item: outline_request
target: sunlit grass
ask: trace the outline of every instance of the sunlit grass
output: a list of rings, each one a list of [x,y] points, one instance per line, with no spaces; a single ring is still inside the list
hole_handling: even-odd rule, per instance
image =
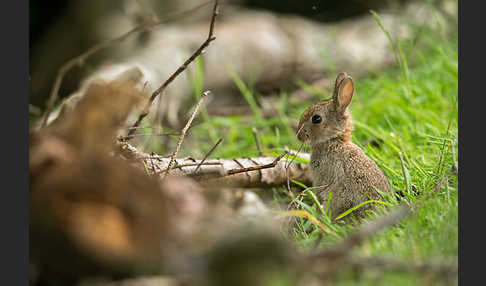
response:
[[[355,126],[352,140],[365,151],[367,155],[375,161],[388,177],[394,191],[402,191],[401,201],[413,203],[429,192],[442,180],[447,177],[446,183],[427,199],[412,210],[411,214],[396,225],[378,233],[355,250],[358,254],[376,256],[391,256],[414,262],[430,260],[457,261],[458,241],[458,216],[457,175],[449,176],[453,170],[454,159],[451,154],[457,154],[458,128],[458,90],[457,33],[448,39],[431,31],[423,31],[426,42],[421,49],[405,41],[390,40],[398,63],[382,72],[355,79],[355,96],[351,105]],[[295,132],[290,125],[297,122],[302,112],[314,102],[288,103],[288,92],[279,93],[280,104],[276,107],[280,115],[275,118],[264,118],[259,109],[253,88],[236,76],[232,76],[236,85],[253,110],[254,116],[210,117],[206,115],[203,123],[193,128],[192,132],[198,143],[198,150],[190,149],[185,150],[187,155],[203,154],[212,147],[215,138],[224,137],[225,141],[215,150],[212,157],[234,158],[258,155],[252,132],[252,127],[257,127],[260,144],[265,155],[277,157],[286,146],[296,149]],[[334,244],[356,227],[349,224],[340,225],[330,221],[326,206],[321,206],[309,194],[296,204],[305,212],[305,216],[296,219],[296,225],[291,238],[296,241],[302,250],[314,249],[318,242],[320,248]],[[271,206],[285,210],[292,199],[283,187],[267,190]],[[413,285],[423,278],[407,274],[386,274],[380,280],[383,285]],[[399,203],[395,195],[384,195],[385,203],[376,203],[377,209],[365,220],[371,220]],[[292,187],[296,195],[306,188],[302,183],[293,180]],[[298,82],[302,87],[319,94],[315,100],[332,91],[314,91],[303,82]],[[344,272],[336,282],[345,284],[353,279]],[[357,284],[362,285],[373,284],[366,277]],[[324,232],[323,227],[333,231],[337,236]],[[194,84],[200,90],[201,83]],[[380,15],[374,15],[378,22]],[[352,75],[353,70],[345,70]],[[306,163],[306,159],[296,161]]]

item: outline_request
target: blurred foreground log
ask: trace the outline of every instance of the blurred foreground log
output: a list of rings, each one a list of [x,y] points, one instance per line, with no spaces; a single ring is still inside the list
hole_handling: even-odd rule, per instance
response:
[[[243,194],[236,198],[225,196],[217,180],[204,188],[188,176],[168,176],[163,180],[146,173],[140,162],[133,164],[117,155],[118,148],[114,148],[118,131],[132,107],[141,101],[142,96],[130,81],[115,81],[108,83],[98,82],[90,85],[73,110],[60,120],[39,131],[31,131],[29,151],[30,189],[30,245],[31,273],[37,273],[32,281],[40,280],[47,284],[71,285],[83,279],[101,277],[108,280],[148,275],[162,275],[191,276],[192,285],[226,285],[233,279],[264,285],[267,275],[276,269],[283,271],[291,262],[291,249],[277,234],[278,224],[268,225],[263,223],[273,217],[261,205],[249,209],[241,204],[246,202],[255,204],[254,197]],[[243,220],[232,212],[232,205],[239,205],[239,214],[254,214],[265,211],[257,220]],[[249,275],[244,269],[250,269],[259,275]],[[186,169],[181,169],[179,175],[185,175]],[[245,183],[258,184],[254,181],[249,180]],[[205,167],[198,170],[205,174]],[[267,185],[272,183],[259,180]],[[137,152],[129,152],[133,157]],[[265,251],[265,259],[260,258]],[[147,168],[156,168],[155,164]]]
[[[39,132],[31,132],[30,141],[30,245],[32,261],[43,275],[59,280],[63,283],[87,276],[105,275],[110,277],[128,275],[132,273],[162,273],[162,258],[190,248],[187,240],[191,238],[192,231],[197,231],[206,210],[206,201],[202,194],[202,188],[190,179],[169,177],[163,183],[128,164],[118,157],[109,154],[116,139],[116,133],[135,104],[142,100],[141,93],[130,83],[116,81],[109,83],[98,83],[90,85],[74,110],[64,119]]]

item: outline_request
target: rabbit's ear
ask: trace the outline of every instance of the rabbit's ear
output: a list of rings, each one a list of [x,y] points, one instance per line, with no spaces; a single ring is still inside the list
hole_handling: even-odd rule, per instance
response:
[[[343,72],[340,72],[337,76],[335,82],[333,97],[336,98],[337,96],[338,91],[340,83],[346,78],[348,77],[347,73]]]
[[[354,92],[354,85],[353,81],[351,77],[348,76],[345,78],[338,84],[336,94],[334,100],[336,107],[337,111],[344,112],[351,102]]]

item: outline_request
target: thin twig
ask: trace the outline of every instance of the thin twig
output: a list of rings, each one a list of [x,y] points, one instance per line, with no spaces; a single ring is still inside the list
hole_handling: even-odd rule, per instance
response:
[[[285,166],[286,176],[286,186],[288,195],[293,199],[295,199],[295,197],[293,193],[292,192],[290,184],[290,167],[294,160],[300,152],[304,144],[301,144],[301,145],[296,154]],[[304,126],[302,125],[297,131],[290,145],[289,151],[289,153],[291,149],[292,151],[292,147],[296,139],[298,139],[298,135],[303,128]]]
[[[192,114],[182,131],[177,143],[175,152],[173,153],[171,157],[167,168],[167,172],[164,176],[165,179],[165,177],[171,169],[174,161],[179,151],[187,131],[195,117],[195,116],[199,109],[202,103],[206,97],[210,92],[209,90],[202,93],[201,98],[195,108]]]
[[[289,162],[288,160],[288,164],[286,164],[285,168],[287,168],[288,169],[298,155],[302,149],[304,145],[303,142],[295,154]],[[289,151],[291,150],[290,148]]]
[[[219,2],[220,1],[216,0],[213,8],[213,12],[208,36],[207,38],[199,48],[178,68],[158,89],[153,92],[147,104],[138,118],[132,126],[133,127],[138,127],[143,119],[149,114],[151,106],[157,96],[161,94],[172,81],[181,73],[185,70],[190,63],[194,61],[196,57],[202,54],[204,50],[212,41],[216,39],[213,35],[215,21],[216,17],[219,13]],[[128,134],[128,136],[135,132],[131,129]]]
[[[259,165],[245,168],[233,169],[229,170],[227,173],[227,175],[231,175],[241,173],[259,170],[264,169],[271,168],[275,167],[280,160],[288,153],[286,152],[284,152],[275,159],[272,163],[264,165]]]
[[[185,167],[191,167],[203,165],[208,166],[221,166],[222,164],[223,163],[215,162],[207,162],[203,163],[195,163],[179,165],[173,166],[172,169],[181,169]],[[156,174],[168,173],[168,169],[163,169],[165,170],[157,171]]]
[[[193,173],[194,175],[200,168],[200,167],[205,161],[212,153],[217,147],[224,139],[225,138],[219,138],[217,142],[215,144],[210,150],[204,157],[201,161],[197,166]]]
[[[129,139],[134,138],[132,137],[145,136],[176,136],[181,134],[175,133],[136,133],[138,134],[134,134],[127,136],[120,137],[119,140],[123,141],[127,141]]]
[[[164,130],[164,128],[162,127],[146,126],[144,127],[125,127],[125,129],[155,129]]]
[[[148,159],[152,158],[160,160],[160,159],[169,158],[169,156],[162,156],[155,154],[151,154],[153,155],[149,155],[138,157],[141,159]]]
[[[291,190],[290,181],[290,167],[294,160],[300,152],[304,145],[303,142],[297,151],[296,155],[290,160],[288,164],[285,165],[286,175],[287,186],[287,190],[291,198],[294,198],[294,196]]]
[[[257,134],[257,130],[254,126],[252,129],[252,131],[254,138],[256,146],[256,147],[258,151],[259,156],[263,156],[263,154],[261,150]]]
[[[69,70],[76,66],[82,66],[86,60],[88,58],[101,50],[123,41],[133,34],[153,28],[161,24],[166,23],[175,19],[179,19],[181,16],[192,12],[210,3],[209,1],[191,9],[180,13],[176,13],[159,22],[147,22],[132,29],[117,37],[98,44],[88,50],[80,55],[73,58],[62,65],[58,72],[49,97],[46,108],[43,115],[42,124],[40,125],[41,129],[47,125],[48,118],[52,110],[54,103],[58,100],[60,87],[64,77]]]

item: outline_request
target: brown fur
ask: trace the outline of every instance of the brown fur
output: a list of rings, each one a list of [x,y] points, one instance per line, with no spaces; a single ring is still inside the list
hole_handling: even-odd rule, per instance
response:
[[[318,198],[324,207],[327,203],[329,193],[333,192],[330,204],[331,215],[333,219],[340,214],[356,205],[370,199],[381,199],[380,195],[375,191],[373,187],[386,192],[390,192],[390,185],[387,179],[375,162],[368,157],[358,146],[351,142],[351,133],[353,129],[351,115],[348,107],[354,93],[353,79],[345,73],[341,73],[337,76],[333,98],[312,105],[302,114],[299,124],[297,135],[299,140],[312,146],[310,168],[314,187],[322,186],[318,193]],[[371,208],[373,204],[368,204],[352,212],[362,216],[365,210]],[[321,116],[323,122],[317,123],[312,123],[312,118],[315,114]]]

